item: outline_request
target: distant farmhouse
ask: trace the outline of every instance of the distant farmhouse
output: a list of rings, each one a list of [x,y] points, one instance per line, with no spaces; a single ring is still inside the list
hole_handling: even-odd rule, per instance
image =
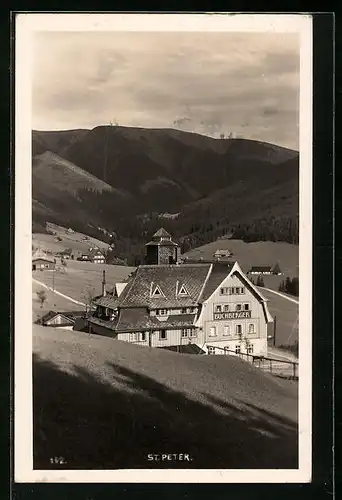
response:
[[[273,268],[270,266],[253,266],[248,272],[248,274],[257,275],[281,275],[282,273],[279,265],[277,262]]]
[[[96,249],[92,248],[89,252],[85,253],[82,254],[77,260],[90,262],[100,264],[105,264],[106,260],[105,254],[100,249]]]
[[[250,268],[249,274],[254,275],[271,275],[272,273],[271,267],[269,266],[254,266]]]
[[[182,352],[185,345],[192,344],[191,351],[210,353],[215,347],[237,354],[244,352],[257,355],[267,355],[267,326],[274,321],[268,310],[267,300],[242,271],[238,263],[212,263],[178,264],[179,247],[165,230],[160,229],[146,246],[146,265],[138,266],[126,282],[116,283],[112,294],[107,293],[104,279],[102,295],[95,300],[96,311],[88,318],[89,332],[107,336],[149,347],[168,348]]]
[[[54,259],[49,257],[47,254],[40,250],[38,250],[33,254],[32,259],[32,269],[33,271],[40,270],[51,270],[55,269],[55,261]]]
[[[36,321],[36,323],[45,326],[50,326],[57,327],[65,329],[69,329],[72,330],[76,320],[83,317],[86,313],[83,311],[74,311],[58,312],[50,310],[50,311]]]
[[[232,252],[229,250],[219,250],[219,249],[213,254],[214,258],[218,259],[223,258],[228,258],[232,256]]]

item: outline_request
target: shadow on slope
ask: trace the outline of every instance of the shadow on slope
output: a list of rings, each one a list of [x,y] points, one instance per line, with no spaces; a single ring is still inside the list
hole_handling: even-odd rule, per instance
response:
[[[57,366],[34,355],[33,371],[34,377],[34,469],[108,469],[131,468],[257,468],[298,468],[296,423],[238,399],[231,404],[205,394],[199,394],[200,401],[196,401],[159,383],[151,378],[111,363],[105,368],[110,375],[107,381],[97,379],[87,370],[75,366],[72,373],[61,371]],[[147,454],[185,453],[190,455],[192,461],[147,461]],[[63,465],[52,465],[49,458],[62,455],[67,462]]]

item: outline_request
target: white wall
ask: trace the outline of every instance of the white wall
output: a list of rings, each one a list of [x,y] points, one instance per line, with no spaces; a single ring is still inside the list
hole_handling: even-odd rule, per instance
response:
[[[205,342],[210,345],[215,343],[221,347],[227,346],[235,350],[235,345],[240,342],[240,337],[236,332],[236,325],[242,325],[242,337],[248,338],[253,344],[255,354],[267,355],[267,326],[261,302],[257,299],[248,287],[242,282],[238,276],[232,276],[226,278],[215,293],[204,303],[199,323],[203,326]],[[229,305],[229,311],[235,311],[235,307],[237,303],[248,303],[251,314],[251,319],[236,319],[214,320],[214,316],[215,306],[220,304],[224,310],[224,305]],[[245,287],[245,293],[237,295],[221,295],[219,289],[223,287]],[[248,324],[254,324],[255,333],[248,334]],[[224,335],[224,326],[230,326],[230,335]],[[210,336],[210,327],[216,327],[216,336]]]

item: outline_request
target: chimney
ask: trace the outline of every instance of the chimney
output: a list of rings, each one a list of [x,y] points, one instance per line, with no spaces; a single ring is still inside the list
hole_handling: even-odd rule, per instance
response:
[[[103,270],[103,274],[102,287],[102,296],[106,296],[106,283],[105,274],[105,270]]]

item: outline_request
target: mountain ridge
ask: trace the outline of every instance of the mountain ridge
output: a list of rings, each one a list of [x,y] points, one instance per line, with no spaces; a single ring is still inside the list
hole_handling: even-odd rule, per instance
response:
[[[90,227],[102,226],[111,230],[127,241],[140,240],[150,234],[156,224],[161,224],[157,216],[161,213],[179,213],[179,217],[164,222],[179,237],[195,233],[194,227],[199,222],[199,233],[208,232],[207,238],[216,238],[242,224],[249,224],[258,219],[277,218],[271,224],[276,237],[290,238],[276,228],[286,219],[297,220],[299,207],[299,152],[264,142],[245,139],[219,139],[172,129],[149,129],[133,127],[99,126],[89,130],[85,129],[65,131],[32,131],[33,165],[38,163],[42,153],[50,159],[57,155],[60,159],[58,168],[63,169],[63,162],[73,165],[98,185],[111,187],[100,191],[93,186],[72,178],[66,187],[56,173],[53,183],[48,174],[51,165],[44,171],[41,167],[38,190],[33,179],[34,198],[39,204],[39,215],[34,208],[33,220],[44,225],[44,206],[50,211],[46,215],[46,220],[64,225],[78,224],[81,232],[85,232],[84,219]],[[140,216],[144,216],[147,222],[142,224]],[[55,215],[51,221],[51,209]]]

